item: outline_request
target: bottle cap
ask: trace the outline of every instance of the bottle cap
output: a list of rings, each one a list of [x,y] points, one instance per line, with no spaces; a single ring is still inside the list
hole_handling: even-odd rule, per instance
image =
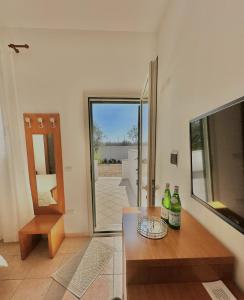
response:
[[[179,191],[179,186],[177,185],[175,185],[174,189],[177,191]]]
[[[166,183],[166,188],[169,188],[170,187],[170,183]]]

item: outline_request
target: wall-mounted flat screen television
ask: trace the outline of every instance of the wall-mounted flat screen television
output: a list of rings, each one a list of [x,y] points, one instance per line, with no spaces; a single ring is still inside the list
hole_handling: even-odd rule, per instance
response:
[[[242,233],[244,233],[244,97],[209,113],[196,118],[190,121],[191,168],[192,197],[198,200]]]

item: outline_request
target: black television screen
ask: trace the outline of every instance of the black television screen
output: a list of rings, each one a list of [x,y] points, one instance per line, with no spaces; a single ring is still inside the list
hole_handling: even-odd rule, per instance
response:
[[[226,106],[200,117],[196,118],[190,122],[191,165],[192,196],[208,207],[217,214],[234,227],[243,233],[244,231],[244,103],[243,98],[237,100]]]

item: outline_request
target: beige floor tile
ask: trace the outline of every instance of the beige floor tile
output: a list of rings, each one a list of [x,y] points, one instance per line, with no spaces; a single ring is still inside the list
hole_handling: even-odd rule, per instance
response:
[[[15,242],[17,243],[6,243],[0,242],[0,253],[2,256],[9,255],[7,256],[14,255],[20,255],[20,252],[19,243]]]
[[[64,254],[59,254],[63,256],[63,260],[61,266],[63,265],[71,259],[77,254],[75,253],[68,253]],[[84,252],[85,254],[85,251]]]
[[[54,300],[67,299],[73,299],[71,298],[72,297],[68,298],[68,296],[65,296],[67,293],[68,292],[66,288],[65,288],[54,280],[52,280],[52,283],[51,283],[45,296],[45,300]]]
[[[21,260],[20,256],[15,256],[9,255],[11,256],[4,256],[4,257],[8,263],[8,267],[6,268],[0,268],[0,280],[9,279],[25,279],[32,267],[30,263],[26,260]]]
[[[47,278],[51,276],[66,260],[66,255],[68,255],[68,259],[70,256],[69,254],[57,254],[54,258],[50,258],[45,256],[29,256],[27,259],[30,265],[31,265],[31,269],[29,273],[27,274],[26,278]]]
[[[78,298],[71,293],[72,292],[66,291],[62,299],[63,300],[77,300]]]
[[[48,246],[48,240],[46,238],[42,238],[35,248],[32,250],[28,257],[31,256],[44,256],[49,257]]]
[[[49,277],[62,265],[70,259],[76,252],[86,248],[89,242],[89,238],[69,238],[64,240],[63,246],[56,256],[52,260],[48,256],[48,251],[47,240],[42,240],[38,245],[31,253],[26,260],[22,261],[19,255],[13,255],[5,256],[9,264],[9,268],[0,268],[0,299],[6,300],[13,296],[13,300],[27,300],[34,299],[57,300],[61,299],[70,300],[78,299],[56,282]],[[114,248],[116,251],[113,257],[105,268],[102,275],[96,279],[86,292],[82,299],[85,300],[108,300],[112,299],[113,295],[121,297],[120,290],[120,281],[122,270],[122,252],[118,251],[121,249],[121,237],[95,237],[100,241]],[[16,249],[14,245],[8,246],[13,254]],[[5,279],[20,279],[18,280],[3,280]],[[114,271],[117,275],[113,277]],[[3,248],[1,244],[0,251]],[[2,293],[5,298],[1,295]]]
[[[123,282],[122,275],[114,275],[114,280],[113,291],[113,295],[114,297],[118,297],[122,299],[122,284]]]
[[[122,263],[122,252],[115,252],[114,255],[114,274],[122,274],[123,270]]]
[[[109,300],[113,298],[113,275],[101,275],[101,276],[97,278],[94,282],[88,289],[82,298],[82,300]]]
[[[3,300],[7,300],[11,299],[11,298],[19,285],[21,282],[21,280],[1,280],[0,283],[0,299]]]
[[[44,299],[45,296],[52,281],[52,280],[48,278],[45,279],[26,279],[21,282],[16,291],[12,299],[15,300],[40,300]]]
[[[65,238],[58,251],[58,254],[71,253],[76,253],[76,252],[86,248],[88,245],[91,239],[92,238],[86,237],[83,237],[79,238]]]

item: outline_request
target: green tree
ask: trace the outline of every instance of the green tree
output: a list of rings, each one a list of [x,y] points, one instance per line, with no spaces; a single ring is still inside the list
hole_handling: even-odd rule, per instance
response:
[[[202,121],[200,120],[198,120],[191,123],[191,136],[192,150],[203,150],[203,128]]]
[[[138,127],[135,125],[133,125],[131,129],[127,132],[127,135],[129,139],[133,144],[137,144],[138,142]]]
[[[103,138],[105,137],[102,130],[99,127],[95,122],[93,125],[93,146],[95,153],[98,153],[99,148],[103,143]]]

